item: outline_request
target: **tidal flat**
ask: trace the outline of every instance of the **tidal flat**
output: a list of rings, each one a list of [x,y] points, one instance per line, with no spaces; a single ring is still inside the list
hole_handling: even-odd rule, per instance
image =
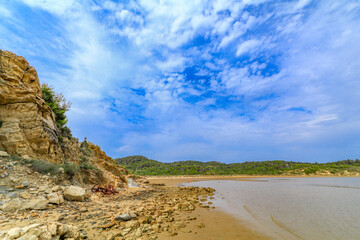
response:
[[[244,178],[228,180],[216,180],[196,181],[191,180],[183,184],[185,186],[210,187],[216,189],[215,197],[212,201],[217,210],[220,210],[233,216],[253,230],[275,239],[360,239],[360,205],[357,203],[360,198],[360,178],[354,177],[293,177],[289,178],[285,177],[277,177],[273,178]]]

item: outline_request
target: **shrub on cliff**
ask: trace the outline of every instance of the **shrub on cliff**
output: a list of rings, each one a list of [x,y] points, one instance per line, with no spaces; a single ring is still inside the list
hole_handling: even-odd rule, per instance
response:
[[[71,105],[71,103],[66,101],[66,100],[62,93],[58,94],[50,87],[46,84],[42,84],[41,86],[42,90],[42,94],[43,98],[48,106],[51,108],[55,115],[55,119],[57,126],[58,127],[60,131],[62,136],[72,137],[71,131],[66,125],[68,120],[65,113],[70,109]]]

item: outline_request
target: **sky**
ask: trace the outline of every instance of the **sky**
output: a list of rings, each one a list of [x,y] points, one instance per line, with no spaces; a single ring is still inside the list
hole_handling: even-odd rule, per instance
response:
[[[360,158],[360,0],[234,0],[126,0],[122,1],[100,0],[0,0],[0,49],[11,51],[26,58],[37,70],[41,83],[47,83],[57,92],[61,92],[73,105],[67,114],[73,135],[82,141],[84,137],[98,145],[114,158],[132,155],[143,155],[156,160],[169,162],[183,160],[234,162],[272,160],[276,159],[306,162],[324,162]]]

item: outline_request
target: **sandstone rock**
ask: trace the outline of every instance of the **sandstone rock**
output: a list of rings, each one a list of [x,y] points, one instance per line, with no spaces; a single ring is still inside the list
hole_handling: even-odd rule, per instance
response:
[[[50,223],[47,227],[47,228],[51,235],[56,235],[57,229],[57,225],[54,223]]]
[[[20,237],[21,233],[21,229],[19,228],[13,228],[9,230],[7,234],[10,239],[14,239]]]
[[[7,152],[3,151],[0,151],[0,157],[8,157],[9,156]]]
[[[142,230],[139,228],[138,228],[135,233],[136,238],[137,237],[141,237],[142,235]]]
[[[78,228],[74,226],[70,225],[64,225],[60,223],[50,223],[46,224],[34,224],[26,227],[20,228],[15,228],[11,229],[7,232],[5,234],[1,233],[1,239],[8,239],[29,240],[36,240],[40,239],[44,240],[67,239],[72,239],[74,240],[83,239]]]
[[[34,209],[38,210],[45,209],[47,204],[50,202],[47,199],[43,198],[35,198],[30,200],[24,204],[23,209]]]
[[[1,206],[2,211],[6,212],[15,211],[21,208],[22,206],[22,202],[18,199],[13,199],[15,200],[11,200],[11,201],[6,203]]]
[[[64,202],[64,199],[62,194],[58,193],[51,193],[47,195],[47,198],[50,203],[56,204],[58,205]]]
[[[84,188],[79,187],[75,186],[69,186],[71,187],[67,187],[64,191],[64,198],[71,201],[84,201],[85,197],[85,192],[86,192]]]
[[[59,192],[63,190],[61,186],[57,185],[53,187],[50,189],[54,192]]]
[[[31,158],[42,159],[59,162],[63,159],[63,153],[58,141],[58,132],[55,121],[55,117],[49,106],[43,101],[39,80],[36,71],[25,59],[10,52],[0,50],[0,118],[3,122],[0,132],[0,145],[9,153],[24,156],[26,155]]]
[[[135,188],[139,187],[137,183],[134,178],[128,177],[127,179],[128,187],[132,187]]]

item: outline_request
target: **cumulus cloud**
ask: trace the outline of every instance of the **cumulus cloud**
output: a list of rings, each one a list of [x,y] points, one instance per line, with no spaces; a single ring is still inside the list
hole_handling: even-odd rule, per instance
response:
[[[41,11],[28,12],[32,19],[20,16],[16,21],[23,22],[32,21],[31,37],[23,30],[13,31],[9,21],[1,21],[0,29],[9,34],[0,36],[0,43],[11,50],[18,51],[35,63],[41,79],[53,85],[73,102],[73,107],[69,114],[70,124],[76,136],[92,139],[114,157],[136,154],[141,154],[164,161],[192,159],[199,160],[217,160],[231,162],[250,160],[285,159],[289,160],[328,161],[355,157],[360,146],[354,140],[360,129],[360,107],[359,80],[360,33],[359,20],[360,4],[354,0],[343,2],[335,0],[314,2],[309,0],[279,2],[260,0],[232,1],[223,0],[182,2],[178,1],[129,1],[118,3],[114,1],[42,1],[22,0],[31,9],[41,9],[51,14],[46,27],[34,19],[43,17]],[[16,12],[16,4],[0,5],[1,19],[7,18]],[[40,52],[43,59],[35,58]]]

